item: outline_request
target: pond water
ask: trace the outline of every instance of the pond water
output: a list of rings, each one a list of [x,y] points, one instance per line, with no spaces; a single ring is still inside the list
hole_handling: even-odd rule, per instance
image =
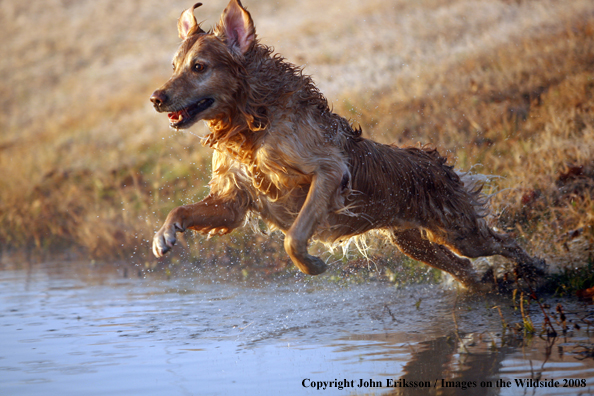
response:
[[[589,307],[569,300],[548,300],[552,312],[560,301],[571,322],[567,333],[554,339],[522,336],[521,332],[503,331],[502,318],[495,306],[499,306],[507,324],[512,325],[523,321],[511,297],[467,297],[438,285],[411,286],[397,289],[391,284],[379,282],[339,283],[299,276],[273,281],[232,281],[196,273],[167,277],[115,266],[57,262],[33,265],[3,265],[0,269],[0,395],[306,395],[396,394],[401,395],[569,395],[594,393],[594,343],[586,323],[594,314]],[[525,309],[539,331],[543,320],[540,308],[533,303]],[[561,324],[553,323],[561,335]]]

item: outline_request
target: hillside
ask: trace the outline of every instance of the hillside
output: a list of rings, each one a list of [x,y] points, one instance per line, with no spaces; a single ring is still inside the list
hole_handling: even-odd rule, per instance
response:
[[[591,0],[564,2],[549,0],[463,0],[327,1],[244,1],[255,21],[259,38],[291,61],[303,66],[330,100],[335,110],[362,126],[365,136],[402,145],[430,144],[449,156],[457,168],[502,176],[494,180],[493,221],[500,228],[515,234],[532,254],[542,255],[557,267],[591,265],[594,227],[594,4]],[[156,262],[149,252],[150,240],[170,209],[206,195],[211,152],[200,145],[203,124],[181,133],[168,129],[166,117],[153,111],[148,98],[169,77],[171,57],[178,45],[176,22],[180,12],[191,4],[179,1],[89,1],[53,0],[36,7],[14,0],[0,1],[0,31],[3,36],[0,93],[0,247],[5,254],[23,251],[51,253],[70,251],[98,259],[124,259],[147,265]],[[192,257],[227,264],[243,260],[249,264],[283,268],[289,261],[279,248],[279,237],[253,236],[250,231],[236,231],[229,237],[211,239],[192,237]],[[207,27],[215,23],[227,2],[210,0],[195,13]]]

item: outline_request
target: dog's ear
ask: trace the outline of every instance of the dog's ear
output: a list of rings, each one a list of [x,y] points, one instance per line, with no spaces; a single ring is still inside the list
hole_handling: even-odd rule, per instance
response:
[[[223,12],[220,20],[214,30],[215,35],[224,40],[228,47],[233,51],[244,54],[249,50],[255,41],[255,28],[250,13],[244,8],[239,0],[231,0]]]
[[[184,40],[191,35],[195,33],[203,33],[203,31],[198,24],[193,12],[194,10],[202,5],[202,3],[196,3],[191,7],[182,12],[181,16],[178,20],[178,32],[180,39]]]

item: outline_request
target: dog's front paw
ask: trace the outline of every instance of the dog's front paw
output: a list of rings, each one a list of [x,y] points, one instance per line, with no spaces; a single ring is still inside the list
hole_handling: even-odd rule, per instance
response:
[[[311,275],[318,275],[326,271],[328,268],[324,261],[317,257],[308,254],[303,260],[299,262],[294,262],[300,271],[306,274]]]
[[[176,232],[183,232],[182,227],[177,223],[173,223],[171,224],[165,224],[155,235],[153,239],[153,252],[156,257],[160,258],[170,250],[171,250],[177,241],[176,236]]]

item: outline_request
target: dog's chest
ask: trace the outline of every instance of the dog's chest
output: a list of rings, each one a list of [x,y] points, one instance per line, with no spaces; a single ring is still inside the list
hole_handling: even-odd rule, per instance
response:
[[[247,174],[251,181],[254,188],[262,195],[269,197],[274,200],[278,199],[280,195],[280,189],[272,180],[269,174],[263,171],[261,167],[256,164],[252,163],[253,164],[246,165],[245,168]]]
[[[244,167],[245,173],[250,180],[257,197],[254,203],[254,208],[266,223],[284,231],[288,230],[294,221],[297,214],[303,205],[309,189],[309,184],[299,184],[300,179],[287,170],[279,172],[272,170],[268,167],[253,164]]]
[[[293,190],[307,184],[309,180],[303,173],[291,166],[294,162],[287,156],[286,152],[276,145],[274,146],[264,143],[242,161],[242,166],[250,179],[254,188],[262,195],[266,196],[272,200],[276,200]]]

